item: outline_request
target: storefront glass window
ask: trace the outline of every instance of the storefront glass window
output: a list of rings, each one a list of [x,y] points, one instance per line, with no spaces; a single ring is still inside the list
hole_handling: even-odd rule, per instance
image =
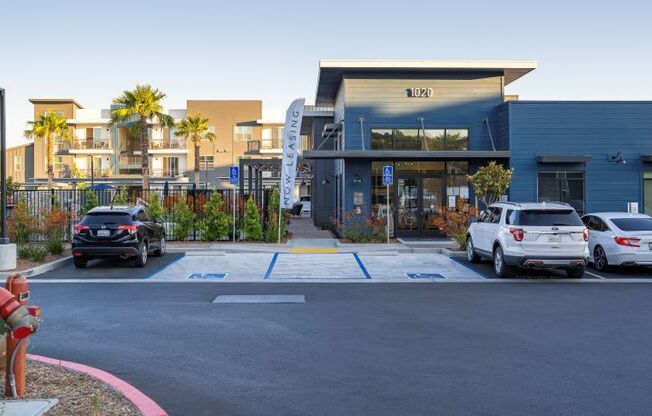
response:
[[[451,151],[468,150],[469,131],[466,129],[371,129],[371,150],[409,150],[432,151]]]
[[[646,171],[643,175],[644,191],[643,189],[644,195],[644,203],[643,212],[648,215],[652,215],[652,171]]]
[[[393,131],[390,129],[372,129],[371,136],[371,148],[374,150],[393,150]]]
[[[584,184],[584,172],[558,171],[554,172],[539,172],[538,179],[538,202],[565,202],[569,204],[582,216],[585,211]]]
[[[464,129],[447,129],[446,132],[445,146],[446,150],[468,150],[468,130]]]

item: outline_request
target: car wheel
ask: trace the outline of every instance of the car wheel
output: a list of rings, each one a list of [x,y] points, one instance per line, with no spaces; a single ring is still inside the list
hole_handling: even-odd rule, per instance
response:
[[[166,242],[165,237],[166,236],[162,235],[160,241],[160,243],[159,248],[154,252],[155,256],[160,257],[164,255],[166,251]]]
[[[512,268],[506,264],[502,248],[499,245],[494,251],[493,259],[494,263],[494,268],[495,274],[499,277],[504,278],[512,276]]]
[[[481,258],[480,257],[475,251],[472,238],[469,236],[467,240],[467,244],[466,249],[467,259],[469,263],[476,263],[480,262]]]
[[[593,262],[596,270],[605,272],[609,270],[610,266],[609,267],[608,260],[606,254],[604,250],[601,246],[597,246],[594,251],[594,260]]]
[[[88,259],[82,256],[78,257],[74,257],[73,260],[74,266],[77,268],[84,268],[87,266],[88,260]]]
[[[143,267],[146,265],[148,256],[148,247],[147,242],[143,242],[140,247],[140,249],[135,261],[134,265],[137,267]]]
[[[581,278],[584,276],[585,272],[585,267],[583,266],[580,266],[576,267],[570,268],[566,270],[567,276],[570,278]]]

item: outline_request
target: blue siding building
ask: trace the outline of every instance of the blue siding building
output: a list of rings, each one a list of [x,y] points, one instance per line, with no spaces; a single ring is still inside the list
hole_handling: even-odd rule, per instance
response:
[[[638,202],[642,210],[652,211],[652,102],[552,102],[511,100],[503,94],[505,86],[535,69],[537,63],[526,61],[495,62],[455,61],[321,61],[316,106],[332,108],[331,116],[324,118],[323,110],[316,119],[307,111],[304,122],[313,138],[314,150],[304,152],[304,157],[313,163],[313,218],[316,224],[342,218],[348,211],[383,217],[387,215],[387,190],[382,184],[382,167],[389,164],[394,167],[395,179],[389,197],[391,227],[395,236],[438,236],[433,220],[445,207],[454,205],[459,197],[473,199],[473,191],[466,182],[466,175],[492,160],[514,168],[515,174],[508,196],[513,201],[561,200],[572,204],[580,213],[610,210],[625,210],[628,202]]]

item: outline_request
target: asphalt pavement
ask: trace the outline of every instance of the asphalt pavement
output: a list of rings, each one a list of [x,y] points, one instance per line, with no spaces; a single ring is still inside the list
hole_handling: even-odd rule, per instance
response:
[[[161,271],[171,264],[182,258],[185,254],[172,253],[168,253],[161,257],[149,256],[145,267],[134,267],[132,260],[108,259],[100,259],[90,260],[86,268],[78,269],[71,263],[53,270],[34,276],[34,279],[120,279],[128,280],[135,279],[145,279]]]
[[[456,283],[359,284],[169,283],[56,283],[32,284],[32,303],[42,305],[44,324],[33,338],[33,353],[85,363],[111,372],[136,386],[159,403],[172,415],[348,415],[648,415],[652,406],[652,319],[652,284],[542,281],[498,284]],[[215,304],[210,302],[219,294],[304,294],[306,304]]]

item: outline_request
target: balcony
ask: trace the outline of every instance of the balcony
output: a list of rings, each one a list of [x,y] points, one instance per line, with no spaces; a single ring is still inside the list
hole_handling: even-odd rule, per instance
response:
[[[172,178],[176,177],[185,176],[183,172],[178,169],[151,169],[151,176],[154,177],[172,177]]]
[[[185,140],[150,140],[149,144],[149,148],[152,150],[177,149],[187,149],[186,142]]]
[[[95,178],[106,178],[112,176],[113,173],[111,169],[109,168],[103,170],[98,168],[90,169],[79,169],[73,166],[68,165],[64,165],[63,167],[54,170],[55,177],[63,179],[72,179],[77,178],[81,179],[94,177]]]
[[[247,142],[247,154],[269,154],[282,153],[283,143],[282,138],[272,138],[274,139],[251,140]]]
[[[72,143],[71,150],[111,150],[111,141],[108,139],[77,139]]]

